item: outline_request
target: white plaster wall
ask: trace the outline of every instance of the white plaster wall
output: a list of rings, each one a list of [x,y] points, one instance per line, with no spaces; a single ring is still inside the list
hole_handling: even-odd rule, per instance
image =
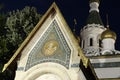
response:
[[[41,76],[35,79],[36,80],[62,80],[59,76],[54,74],[48,73],[49,74],[44,74]]]
[[[90,59],[91,63],[105,63],[116,62],[120,62],[120,58],[118,57],[113,58],[115,57],[111,58],[113,57],[109,58],[102,58]]]
[[[102,41],[103,45],[103,49],[106,50],[114,50],[115,48],[115,40],[110,38],[106,38],[108,39],[103,39]]]
[[[112,68],[96,68],[95,71],[99,79],[100,78],[120,78],[120,68],[119,67],[116,67]]]
[[[102,28],[96,26],[99,26],[95,24],[90,24],[92,25],[89,24],[88,27],[88,28],[85,29],[84,27],[83,30],[82,29],[80,34],[81,36],[81,40],[84,40],[85,42],[84,49],[90,47],[90,38],[93,38],[93,46],[91,47],[98,48],[99,48],[99,39],[101,39],[101,33],[106,29]],[[89,27],[89,26],[91,26],[93,27]]]
[[[61,64],[46,62],[48,63],[45,63],[39,64],[33,67],[26,71],[16,71],[17,75],[16,74],[15,80],[34,80],[43,75],[49,73],[47,74],[51,74],[59,76],[61,80],[86,80],[82,72],[79,68],[74,68],[66,69],[64,66],[60,65]]]

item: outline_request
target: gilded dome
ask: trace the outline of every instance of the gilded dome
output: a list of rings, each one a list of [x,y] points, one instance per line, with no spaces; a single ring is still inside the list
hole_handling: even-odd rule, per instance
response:
[[[114,39],[115,41],[116,39],[116,33],[112,31],[108,28],[106,28],[108,29],[104,31],[101,35],[101,39],[110,38]]]

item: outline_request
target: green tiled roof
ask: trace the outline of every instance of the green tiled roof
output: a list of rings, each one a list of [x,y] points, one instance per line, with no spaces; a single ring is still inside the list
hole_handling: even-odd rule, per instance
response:
[[[103,25],[103,23],[99,14],[97,11],[91,11],[89,14],[87,21],[87,24],[94,24],[92,23]]]

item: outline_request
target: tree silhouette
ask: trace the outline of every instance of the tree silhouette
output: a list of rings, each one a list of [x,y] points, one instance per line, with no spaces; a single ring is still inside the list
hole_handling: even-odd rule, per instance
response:
[[[14,10],[10,12],[9,11],[6,15],[0,14],[0,29],[1,27],[0,32],[0,80],[13,80],[14,78],[14,74],[13,76],[14,72],[12,71],[15,69],[9,69],[9,68],[3,73],[1,72],[4,64],[8,61],[15,52],[16,50],[28,35],[34,27],[37,24],[41,17],[41,15],[37,13],[37,11],[35,7],[32,7],[26,6],[24,9],[20,10],[17,9],[16,11]],[[14,68],[14,66],[11,67]],[[14,65],[16,65],[15,63]]]

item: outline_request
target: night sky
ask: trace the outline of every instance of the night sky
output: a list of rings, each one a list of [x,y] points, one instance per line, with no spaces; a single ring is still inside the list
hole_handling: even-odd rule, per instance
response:
[[[88,16],[89,12],[89,0],[0,0],[0,4],[4,5],[2,6],[4,7],[0,7],[0,13],[3,12],[5,13],[13,10],[20,9],[20,10],[24,8],[26,6],[33,6],[37,8],[37,10],[40,14],[44,14],[50,6],[52,3],[53,2],[55,1],[58,6],[60,9],[64,17],[68,24],[71,28],[72,29],[73,29],[74,21],[73,22],[74,18],[77,20],[77,24],[76,28],[78,36],[79,34],[79,32],[82,27],[86,24],[86,20]],[[103,22],[106,27],[106,14],[108,14],[108,19],[110,27],[110,29],[117,33],[116,49],[119,50],[120,50],[120,22],[119,18],[120,20],[120,2],[119,2],[120,0],[101,0],[100,3],[100,8],[99,6],[100,12],[100,14]]]

